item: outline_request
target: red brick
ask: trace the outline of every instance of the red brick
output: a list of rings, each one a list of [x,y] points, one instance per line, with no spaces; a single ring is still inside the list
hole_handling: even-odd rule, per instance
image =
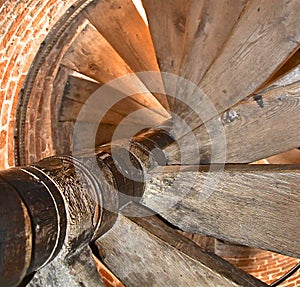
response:
[[[33,19],[35,16],[41,8],[43,1],[36,1],[35,5],[34,3],[35,6],[32,5],[29,14]]]
[[[239,245],[236,249],[234,245],[221,244],[217,243],[217,252],[220,256],[219,252],[226,259],[246,272],[252,275],[269,284],[273,282],[282,276],[290,269],[296,264],[297,260],[294,258],[266,251],[262,251],[257,249],[245,248]],[[290,279],[291,284],[295,284],[293,283],[300,278],[300,275],[296,275],[296,277]],[[288,280],[285,284],[290,284]],[[286,285],[280,285],[284,287]]]
[[[14,164],[14,153],[15,149],[14,134],[15,120],[11,120],[9,121],[8,132],[8,140],[7,144],[8,152],[8,164],[9,166],[13,166]]]
[[[11,58],[13,54],[19,53],[18,52],[16,48],[16,44],[17,46],[18,44],[19,39],[15,38],[13,39],[12,39],[10,43],[6,46],[5,51],[5,55],[7,58]]]
[[[19,7],[18,5],[19,11],[14,15],[18,15],[17,16],[13,24],[10,29],[11,30],[16,31],[19,26],[26,16],[28,14],[29,10],[28,8],[23,6],[24,5],[20,5]]]
[[[1,108],[5,97],[6,91],[4,90],[0,90],[0,108]]]
[[[21,37],[26,30],[29,25],[30,21],[28,19],[24,19],[24,20],[18,28],[15,35],[18,37]]]
[[[2,130],[0,133],[0,149],[4,148],[6,146],[6,142],[7,132],[6,130]]]
[[[6,159],[5,161],[6,151],[0,150],[0,169],[5,169],[5,168]]]
[[[20,92],[25,80],[26,76],[27,75],[22,74],[19,79],[17,85],[15,92],[16,97]]]
[[[6,100],[11,100],[14,95],[15,85],[16,87],[16,82],[12,81],[10,81],[8,85],[6,96]]]
[[[7,84],[9,80],[11,72],[14,66],[16,60],[18,56],[16,53],[10,60],[5,72],[5,73],[2,79],[2,87],[6,87]]]
[[[8,31],[3,40],[4,42],[4,46],[6,46],[10,40],[14,35],[17,29],[21,23],[23,19],[24,19],[28,12],[28,8],[26,8],[19,14],[14,14],[17,15],[15,20],[10,27]]]
[[[23,57],[24,55],[25,57],[29,55],[28,54],[30,51],[31,46],[32,48],[32,44],[33,43],[30,42],[26,43],[26,44],[23,48],[22,52],[21,52]]]
[[[34,27],[27,27],[27,30],[23,33],[25,33],[23,37],[22,38],[22,42],[27,43],[28,40],[32,40],[32,38],[31,38],[33,34],[36,30]]]
[[[13,33],[8,32],[2,37],[1,41],[1,45],[2,47],[0,48],[5,48],[7,47],[10,40],[13,34]]]
[[[0,73],[2,74],[4,72],[8,62],[8,60],[6,59],[2,60],[1,58],[0,67]]]
[[[2,126],[6,125],[6,124],[8,121],[8,116],[9,118],[8,112],[10,105],[6,103],[6,105],[5,103],[2,107],[1,114],[1,124]]]
[[[13,120],[14,121],[16,117],[16,113],[19,100],[18,102],[18,94],[16,91],[15,96],[16,97],[12,98],[12,106],[10,114],[10,120]]]
[[[39,26],[41,20],[45,15],[45,11],[44,8],[41,12],[34,17],[34,22],[33,20],[32,26],[35,27]]]

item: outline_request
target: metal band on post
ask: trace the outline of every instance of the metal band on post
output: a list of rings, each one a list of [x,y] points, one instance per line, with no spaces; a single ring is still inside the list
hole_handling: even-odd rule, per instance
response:
[[[17,254],[11,252],[10,257],[16,255],[15,261],[17,266],[21,258],[26,257],[26,261],[23,262],[23,267],[18,271],[13,269],[7,270],[6,275],[10,274],[13,278],[22,277],[36,270],[53,259],[63,244],[65,235],[65,226],[66,218],[64,204],[57,188],[38,171],[32,172],[30,167],[25,168],[14,168],[0,173],[1,179],[1,208],[2,212],[1,216],[1,220],[6,227],[1,236],[1,245],[18,238],[22,238],[22,251]],[[15,225],[7,225],[11,220],[15,221]],[[15,230],[23,221],[23,228]],[[9,198],[16,204],[9,204]],[[15,247],[11,248],[19,248],[17,242]],[[23,215],[19,212],[23,209]],[[5,262],[3,268],[7,268]],[[4,223],[5,217],[8,218]],[[9,259],[5,258],[4,262]]]
[[[32,241],[31,222],[27,208],[16,190],[2,178],[0,173],[0,286],[17,286],[22,280],[24,276],[26,276],[31,260],[32,248]]]

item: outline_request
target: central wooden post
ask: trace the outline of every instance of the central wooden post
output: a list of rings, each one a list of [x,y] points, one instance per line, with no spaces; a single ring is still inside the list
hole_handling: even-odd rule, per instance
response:
[[[0,286],[16,286],[27,275],[46,265],[54,259],[59,253],[67,255],[74,252],[100,236],[110,229],[114,224],[117,218],[118,210],[131,201],[140,201],[144,191],[144,176],[146,171],[160,164],[165,164],[167,159],[163,149],[173,141],[172,137],[163,130],[148,130],[136,136],[129,142],[122,141],[97,148],[95,153],[85,153],[74,156],[56,156],[44,159],[37,163],[29,166],[14,168],[0,173]]]

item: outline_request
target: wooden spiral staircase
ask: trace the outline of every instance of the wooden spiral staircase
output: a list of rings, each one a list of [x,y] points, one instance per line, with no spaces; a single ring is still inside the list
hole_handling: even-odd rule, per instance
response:
[[[300,2],[296,0],[283,1],[239,0],[142,0],[144,11],[137,0],[98,0],[94,1],[78,1],[49,33],[33,63],[20,97],[16,130],[16,162],[23,167],[1,172],[0,177],[3,188],[0,204],[0,241],[7,251],[15,244],[17,252],[8,251],[0,253],[0,286],[16,286],[28,275],[29,286],[104,286],[91,260],[90,241],[101,275],[111,279],[111,286],[266,286],[266,284],[240,270],[190,239],[188,234],[195,233],[300,258],[300,165],[248,165],[253,162],[300,147]],[[15,225],[2,223],[8,221],[7,208],[15,210]],[[96,156],[84,151],[90,147],[92,141]],[[128,178],[115,167],[120,167],[134,178]],[[122,192],[130,197],[120,198],[114,191]],[[128,144],[128,160],[122,153]],[[95,156],[99,165],[100,173],[92,160]],[[117,156],[117,163],[112,161],[114,148]],[[129,80],[121,83],[112,81],[120,78]],[[96,103],[89,100],[99,94]],[[47,214],[40,220],[34,220],[42,214]],[[138,170],[130,171],[130,163]],[[104,115],[99,122],[99,112]]]

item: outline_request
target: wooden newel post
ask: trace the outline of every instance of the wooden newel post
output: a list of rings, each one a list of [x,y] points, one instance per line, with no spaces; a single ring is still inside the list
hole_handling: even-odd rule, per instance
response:
[[[71,156],[56,156],[44,159],[37,163],[30,166],[14,168],[0,172],[0,286],[17,286],[25,276],[45,266],[60,254],[61,258],[66,258],[87,245],[110,229],[116,221],[119,208],[131,201],[140,201],[144,191],[144,175],[145,171],[159,164],[165,164],[166,160],[163,148],[174,140],[166,132],[158,130],[149,130],[133,138],[131,142],[119,142],[113,145],[107,145],[97,148],[96,153],[90,154],[84,153],[75,157]]]

